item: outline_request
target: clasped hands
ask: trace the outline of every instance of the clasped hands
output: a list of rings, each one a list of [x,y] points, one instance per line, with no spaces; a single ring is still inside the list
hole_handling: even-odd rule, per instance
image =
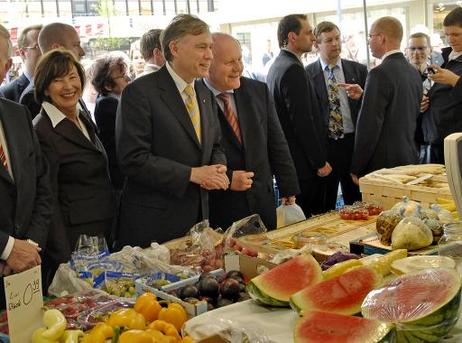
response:
[[[220,189],[225,190],[229,188],[230,182],[226,174],[227,168],[226,166],[219,164],[214,165],[197,167],[192,168],[191,171],[190,181],[199,185],[203,188],[207,190],[218,190]]]
[[[0,274],[6,276],[12,273],[19,273],[41,264],[41,259],[39,253],[42,249],[37,245],[35,245],[25,240],[15,239],[13,248],[7,260],[0,263]]]

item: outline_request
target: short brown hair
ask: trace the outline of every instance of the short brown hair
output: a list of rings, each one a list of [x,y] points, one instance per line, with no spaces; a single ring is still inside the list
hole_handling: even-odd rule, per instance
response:
[[[39,24],[37,25],[33,25],[29,26],[24,29],[23,29],[18,38],[18,39],[17,43],[19,48],[23,48],[27,46],[25,45],[28,44],[26,41],[27,34],[32,31],[40,31],[43,27],[43,25]]]
[[[44,101],[50,101],[50,98],[45,93],[51,83],[55,78],[63,76],[70,72],[72,66],[75,66],[79,75],[82,89],[83,90],[85,83],[85,70],[70,51],[62,49],[54,49],[43,55],[39,61],[36,68],[34,77],[35,95],[36,101],[40,104]]]
[[[107,86],[112,87],[116,84],[115,83],[111,75],[112,71],[117,70],[129,72],[129,67],[126,62],[123,56],[110,54],[105,55],[96,60],[93,66],[93,70],[91,82],[95,89],[99,93],[108,93]]]
[[[394,17],[389,16],[385,16],[378,19],[374,22],[375,28],[377,32],[375,33],[382,33],[389,38],[398,42],[401,42],[403,35],[403,29],[402,25],[400,21]]]
[[[160,38],[163,52],[166,60],[168,61],[172,61],[173,57],[169,47],[170,42],[180,39],[189,34],[196,36],[205,33],[210,33],[209,26],[205,22],[198,18],[194,16],[186,14],[181,14],[174,17],[165,30],[161,34]]]
[[[416,32],[418,33],[414,33],[409,36],[409,39],[418,38],[425,38],[427,42],[428,48],[432,49],[430,36],[422,32]]]
[[[336,29],[340,34],[340,30],[337,25],[332,22],[327,21],[323,21],[319,23],[314,30],[314,34],[317,41],[318,42],[320,42],[321,34],[330,32]]]
[[[278,25],[277,33],[279,46],[281,48],[285,48],[288,44],[288,36],[290,32],[294,32],[298,35],[302,27],[301,22],[307,20],[307,16],[303,14],[292,14],[286,16],[281,19]]]
[[[445,17],[443,22],[443,26],[447,27],[448,26],[455,26],[462,27],[462,8],[458,6],[456,8],[449,12],[447,16]]]
[[[140,50],[142,55],[145,60],[149,60],[153,55],[153,50],[157,47],[160,51],[161,49],[160,36],[163,30],[159,29],[151,29],[142,35],[140,42]]]
[[[2,39],[5,41],[7,49],[3,52],[1,52],[0,58],[2,63],[6,63],[9,58],[11,58],[13,51],[12,43],[10,39],[10,35],[8,30],[2,25],[0,23],[0,39]]]

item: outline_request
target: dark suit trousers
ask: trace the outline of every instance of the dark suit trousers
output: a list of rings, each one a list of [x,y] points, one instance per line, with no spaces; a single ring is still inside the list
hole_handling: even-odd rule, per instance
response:
[[[320,197],[323,204],[322,212],[326,212],[335,209],[337,199],[338,187],[340,183],[345,204],[352,204],[353,202],[361,200],[361,194],[358,186],[353,183],[350,174],[351,161],[354,147],[354,133],[346,134],[343,138],[336,140],[328,138],[328,154],[327,161],[332,165],[332,172],[326,177],[321,179],[321,186]]]

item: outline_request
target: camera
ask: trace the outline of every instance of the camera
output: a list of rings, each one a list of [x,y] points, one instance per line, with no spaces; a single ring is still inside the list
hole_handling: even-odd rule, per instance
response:
[[[432,75],[437,73],[437,70],[434,68],[430,66],[426,68],[426,70],[427,74]]]

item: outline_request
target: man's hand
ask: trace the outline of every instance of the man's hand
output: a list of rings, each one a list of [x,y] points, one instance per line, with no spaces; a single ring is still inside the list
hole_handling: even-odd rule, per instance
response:
[[[356,100],[360,99],[363,93],[363,90],[360,85],[356,84],[338,83],[338,86],[344,88],[348,97],[354,100]]]
[[[223,165],[217,164],[218,165],[205,166],[192,168],[191,171],[190,181],[199,185],[203,188],[210,190],[222,189],[225,190],[229,187],[229,180],[226,174],[227,167]]]
[[[325,177],[329,175],[331,173],[332,169],[332,168],[328,162],[326,162],[324,166],[317,171],[317,175],[321,177]]]
[[[437,83],[445,84],[450,85],[454,87],[460,78],[460,76],[447,69],[444,69],[439,66],[434,64],[430,66],[436,71],[436,73],[428,75],[428,78]]]
[[[420,105],[420,112],[422,113],[428,110],[430,102],[429,101],[429,97],[425,95],[424,94]]]
[[[296,199],[295,195],[287,197],[283,197],[281,198],[282,204],[283,205],[291,205],[295,204]]]
[[[350,174],[352,179],[353,183],[359,186],[359,180],[357,176],[353,174]]]
[[[249,172],[242,170],[235,170],[237,171],[233,171],[230,189],[234,191],[245,191],[251,188],[251,187],[253,183],[252,177],[254,177],[254,173],[253,172]]]
[[[25,240],[15,239],[13,248],[6,262],[5,270],[8,267],[14,272],[18,273],[29,269],[42,263],[39,253],[41,250],[41,248],[26,241]]]

